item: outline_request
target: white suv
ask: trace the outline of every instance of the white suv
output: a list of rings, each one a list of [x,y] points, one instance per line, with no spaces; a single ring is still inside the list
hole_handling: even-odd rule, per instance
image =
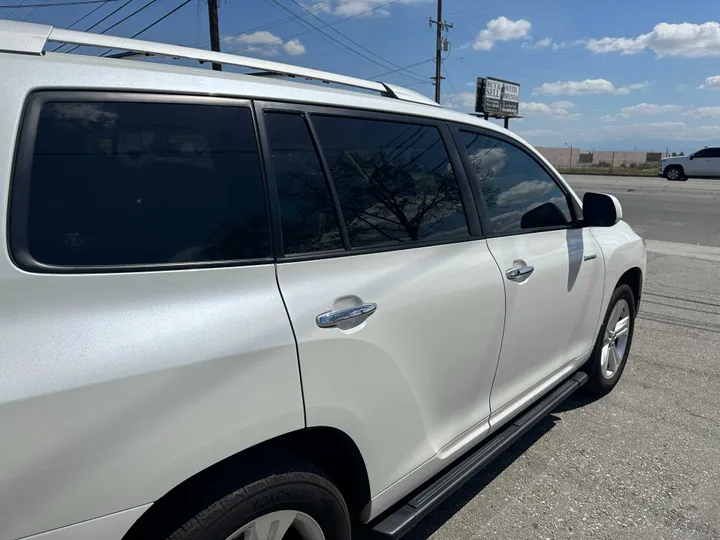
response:
[[[2,21],[0,35],[3,99],[0,108],[0,172],[7,230],[0,267],[1,310],[0,401],[0,540],[113,540],[348,539],[356,522],[396,539],[581,385],[604,394],[618,382],[629,353],[646,264],[644,243],[623,220],[616,198],[586,193],[583,204],[544,157],[516,136],[491,123],[439,107],[425,97],[399,87],[265,61],[167,45]],[[260,74],[242,74],[126,59],[44,52],[49,41],[99,47],[164,58],[182,58],[252,68]],[[276,80],[278,74],[333,83],[347,89]]]
[[[707,147],[687,156],[678,156],[662,158],[658,174],[672,181],[679,180],[686,180],[691,177],[720,178],[720,147]]]

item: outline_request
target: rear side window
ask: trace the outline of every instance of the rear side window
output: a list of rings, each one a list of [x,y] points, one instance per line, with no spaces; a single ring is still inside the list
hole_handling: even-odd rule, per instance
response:
[[[351,246],[357,248],[421,241],[442,241],[468,237],[469,233],[457,182],[439,129],[433,126],[364,119],[313,115],[312,120],[327,161],[330,172],[340,203]]]
[[[25,248],[33,260],[50,265],[81,267],[224,261],[261,258],[270,256],[269,228],[261,169],[252,117],[249,108],[212,105],[124,102],[64,102],[45,102],[40,112],[28,178],[15,178],[15,184],[29,182],[25,189],[27,215]],[[12,228],[18,227],[14,214]]]
[[[552,227],[564,227],[572,222],[572,216],[566,195],[547,172],[529,155],[519,148],[506,142],[477,133],[461,131],[459,137],[473,171],[481,189],[491,224],[492,233],[516,233],[532,229]]]
[[[280,206],[284,252],[289,255],[343,249],[342,240],[332,196],[304,117],[296,113],[280,113],[272,112],[265,115],[273,168]]]

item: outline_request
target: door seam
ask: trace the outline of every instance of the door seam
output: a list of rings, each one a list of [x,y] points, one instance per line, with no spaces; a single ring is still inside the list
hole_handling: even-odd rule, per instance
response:
[[[503,325],[500,346],[489,394],[488,395],[488,406],[489,414],[488,419],[492,416],[493,412],[491,402],[495,382],[501,360],[505,337],[505,333],[507,322],[507,285],[503,276],[502,270],[490,247],[487,239],[485,239],[486,246],[499,272],[503,288]]]
[[[302,369],[300,361],[299,345],[296,333],[288,307],[283,295],[279,281],[278,270],[278,265],[274,264],[274,270],[276,286],[284,308],[291,330],[293,337],[295,348],[301,396],[304,423],[304,427],[308,428],[307,412],[302,373]]]

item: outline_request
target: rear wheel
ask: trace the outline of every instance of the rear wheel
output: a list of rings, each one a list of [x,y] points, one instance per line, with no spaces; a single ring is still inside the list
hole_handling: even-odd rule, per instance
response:
[[[320,472],[309,466],[295,467],[290,471],[269,475],[247,484],[243,487],[222,497],[199,512],[191,519],[169,536],[167,540],[351,540],[350,520],[346,504],[338,489]]]
[[[610,392],[618,382],[626,364],[632,341],[634,326],[636,304],[633,292],[628,285],[623,284],[616,289],[612,296],[597,340],[591,357],[589,361],[591,374],[586,387],[590,392],[598,394],[605,394]]]
[[[682,168],[678,166],[668,166],[665,172],[665,175],[668,180],[673,181],[684,180],[686,179]]]

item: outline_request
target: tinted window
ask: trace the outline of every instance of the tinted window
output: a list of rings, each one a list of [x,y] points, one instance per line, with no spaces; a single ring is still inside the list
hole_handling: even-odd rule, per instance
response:
[[[720,158],[720,148],[710,148],[712,149],[707,149],[709,150],[709,154],[705,157]]]
[[[313,116],[313,122],[327,159],[340,202],[352,247],[365,247],[391,243],[434,240],[439,241],[468,236],[468,229],[457,183],[440,132],[436,127],[362,119]]]
[[[699,151],[698,151],[692,156],[695,158],[705,158],[712,157],[712,149],[704,149]]]
[[[95,102],[80,103],[45,103],[40,115],[31,170],[28,225],[28,249],[38,262],[56,265],[109,265],[148,264],[257,258],[269,256],[269,236],[263,185],[251,114],[248,108],[178,104]]]
[[[290,113],[267,113],[266,119],[274,172],[280,204],[284,250],[289,254],[294,254],[343,248],[335,209],[330,191],[317,154],[304,119],[301,115]]]
[[[566,196],[554,181],[536,161],[521,149],[500,140],[469,132],[460,132],[460,138],[467,151],[468,157],[480,185],[489,215],[493,232],[511,232],[542,227],[564,226],[571,222],[571,214]]]

